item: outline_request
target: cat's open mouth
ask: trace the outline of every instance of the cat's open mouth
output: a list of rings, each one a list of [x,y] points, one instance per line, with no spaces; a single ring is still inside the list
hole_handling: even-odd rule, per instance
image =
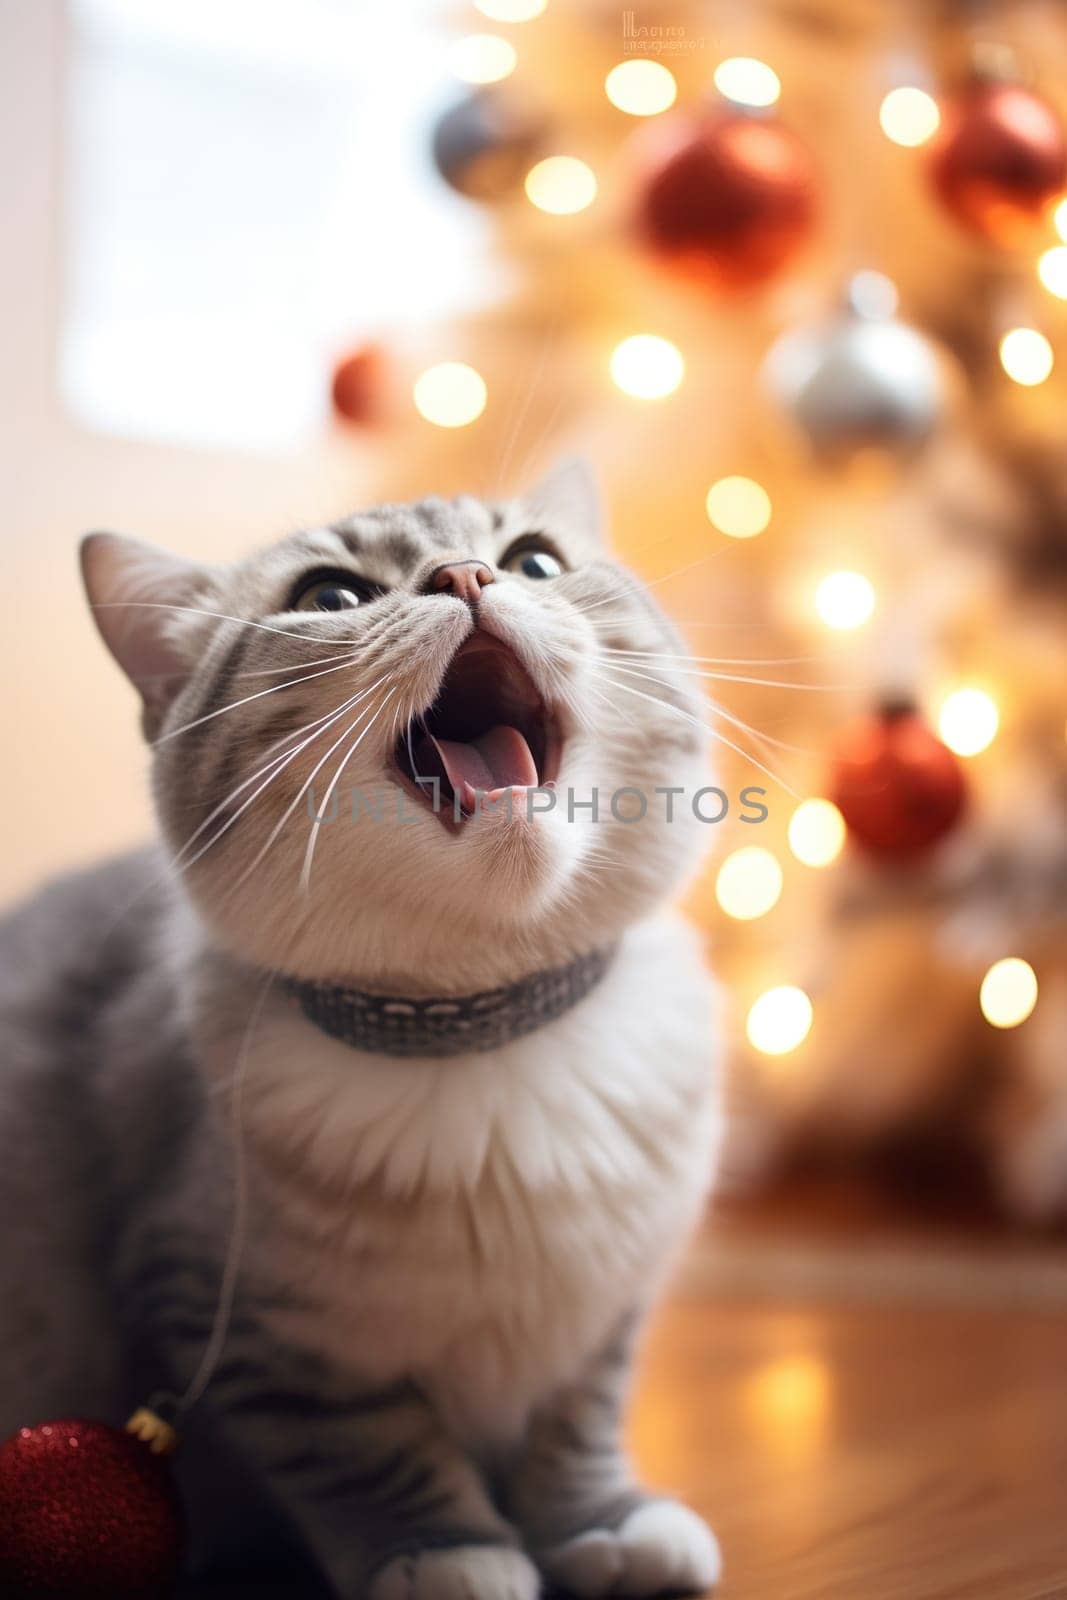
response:
[[[475,814],[480,803],[496,804],[511,790],[532,788],[554,781],[558,770],[560,740],[556,720],[513,651],[497,637],[477,631],[460,646],[450,663],[434,704],[400,737],[394,755],[395,766],[407,785],[448,825]]]

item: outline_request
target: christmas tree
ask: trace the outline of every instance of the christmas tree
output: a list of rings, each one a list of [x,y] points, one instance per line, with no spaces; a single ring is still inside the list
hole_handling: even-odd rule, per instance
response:
[[[389,491],[509,493],[558,455],[584,454],[603,481],[616,546],[678,620],[707,699],[728,812],[713,832],[719,849],[691,898],[731,1001],[733,1134],[729,1170],[750,1178],[796,1147],[869,1150],[932,1125],[981,1163],[1006,1207],[1033,1219],[1067,1212],[1067,863],[1065,733],[1067,557],[1067,139],[1067,19],[1053,7],[765,2],[724,7],[679,0],[626,9],[589,0],[480,0],[457,14],[457,94],[426,134],[442,182],[489,219],[507,282],[496,301],[460,324],[398,335],[386,351],[353,351],[334,382],[338,411],[361,429],[383,411],[390,425],[373,437]],[[613,669],[622,692],[657,694],[656,662],[634,659]],[[767,820],[747,826],[735,799],[746,785],[766,790]]]

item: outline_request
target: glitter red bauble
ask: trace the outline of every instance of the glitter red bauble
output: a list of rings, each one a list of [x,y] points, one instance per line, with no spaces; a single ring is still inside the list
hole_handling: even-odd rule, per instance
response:
[[[952,215],[971,231],[1005,248],[1024,243],[1067,184],[1067,142],[1059,116],[1049,104],[1019,83],[980,78],[963,87],[944,107],[940,132],[929,149],[928,172],[936,192]]]
[[[369,425],[381,419],[384,408],[384,398],[386,358],[381,346],[368,344],[352,350],[339,360],[334,370],[331,387],[331,397],[335,413],[346,421],[358,425]]]
[[[0,1593],[8,1600],[151,1600],[169,1593],[180,1555],[181,1524],[176,1496],[165,1464],[146,1445],[123,1430],[96,1421],[62,1420],[21,1429],[0,1447]]]
[[[851,837],[865,852],[884,860],[905,863],[923,855],[951,832],[966,807],[966,783],[959,761],[912,708],[889,708],[856,721],[843,732],[834,751],[830,795],[844,817]]]
[[[740,289],[755,285],[775,274],[803,244],[811,231],[817,203],[814,169],[804,145],[774,117],[719,110],[699,122],[679,118],[645,136],[645,170],[637,221],[643,238],[662,261],[701,284]]]

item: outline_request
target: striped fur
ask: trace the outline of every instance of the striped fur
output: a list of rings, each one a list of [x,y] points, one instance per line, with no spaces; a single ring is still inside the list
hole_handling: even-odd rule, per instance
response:
[[[293,1560],[348,1600],[534,1600],[544,1576],[585,1595],[648,1595],[705,1587],[718,1569],[713,1539],[691,1513],[640,1489],[619,1442],[633,1347],[650,1304],[705,1197],[717,1139],[713,998],[693,935],[658,909],[695,857],[695,826],[477,817],[452,837],[428,814],[366,832],[322,827],[306,893],[298,885],[310,828],[301,790],[318,755],[365,709],[371,732],[351,758],[352,785],[388,784],[395,731],[428,700],[472,619],[461,601],[420,591],[441,556],[474,554],[494,564],[519,532],[548,529],[572,570],[537,586],[502,571],[484,598],[485,616],[560,710],[566,734],[560,783],[576,791],[702,783],[706,747],[685,714],[698,710],[665,659],[653,700],[616,695],[600,667],[603,641],[671,652],[675,637],[644,591],[606,558],[583,512],[585,492],[572,476],[508,505],[434,501],[380,510],[286,540],[228,572],[107,541],[89,553],[89,583],[107,641],[141,690],[165,846],[56,885],[0,926],[0,1191],[17,1223],[0,1249],[0,1429],[66,1411],[112,1416],[154,1391],[187,1392],[214,1330],[240,1178],[246,1226],[232,1312],[216,1368],[184,1420],[183,1478],[194,1568]],[[401,994],[459,994],[501,985],[618,939],[619,957],[595,992],[549,1025],[492,1053],[402,1062],[353,1050],[316,1030],[264,973],[353,978]],[[357,570],[387,592],[360,610],[330,615],[282,610],[296,576],[318,565]],[[351,699],[351,712],[317,743],[298,740]],[[245,804],[274,748],[277,778]]]

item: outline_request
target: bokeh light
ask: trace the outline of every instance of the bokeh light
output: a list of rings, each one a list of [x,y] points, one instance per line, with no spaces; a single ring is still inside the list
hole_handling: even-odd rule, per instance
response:
[[[813,1009],[810,999],[802,989],[787,985],[774,988],[764,993],[755,1001],[748,1014],[746,1032],[750,1043],[758,1052],[769,1055],[783,1055],[797,1048],[807,1037],[813,1021]]]
[[[706,509],[709,520],[717,530],[733,538],[750,538],[763,532],[769,524],[772,514],[772,503],[766,488],[746,476],[733,475],[722,478],[712,485],[706,497]]]
[[[1038,275],[1042,284],[1051,294],[1061,299],[1067,299],[1067,244],[1047,249],[1041,256],[1038,263]]]
[[[798,1352],[777,1357],[763,1365],[747,1380],[742,1391],[747,1409],[769,1448],[788,1458],[800,1458],[815,1448],[824,1436],[832,1404],[832,1387],[830,1373],[825,1363],[813,1355]]]
[[[941,705],[938,720],[938,728],[941,739],[953,752],[963,757],[973,756],[985,750],[992,742],[999,728],[999,713],[996,703],[985,691],[969,686],[950,693]]]
[[[892,142],[905,147],[915,147],[927,141],[938,129],[941,118],[937,103],[929,93],[915,86],[900,86],[888,92],[882,100],[878,117],[883,131]]]
[[[863,625],[873,614],[876,598],[873,586],[864,575],[850,571],[838,571],[827,576],[819,583],[815,595],[815,605],[819,615],[826,625],[838,630],[851,630]]]
[[[736,103],[757,108],[770,106],[779,100],[781,89],[779,77],[769,65],[758,59],[747,57],[732,57],[721,61],[714,71],[714,83],[720,94]]]
[[[508,40],[493,34],[472,34],[459,39],[453,48],[451,60],[454,72],[462,81],[475,85],[484,85],[500,81],[513,73],[517,62],[517,51]]]
[[[684,361],[678,348],[669,341],[656,335],[643,334],[632,336],[622,341],[612,353],[610,364],[611,375],[618,388],[630,396],[645,399],[659,399],[671,394],[679,387],[684,375]]]
[[[1053,223],[1060,238],[1067,242],[1067,198],[1059,202],[1053,213]]]
[[[848,288],[848,297],[851,307],[859,316],[872,321],[886,320],[894,316],[899,306],[899,293],[893,280],[883,273],[870,269],[862,269],[850,278]]]
[[[677,97],[677,83],[669,68],[659,62],[643,58],[636,58],[619,64],[608,73],[605,83],[607,98],[619,109],[633,116],[649,116],[658,114],[672,107]]]
[[[568,156],[551,156],[537,163],[526,176],[525,189],[528,199],[540,210],[555,215],[570,215],[587,208],[597,196],[597,181],[592,169],[580,159]]]
[[[440,427],[453,428],[464,426],[476,420],[484,411],[487,400],[487,387],[481,375],[469,365],[457,362],[445,362],[429,368],[420,375],[414,386],[414,401],[417,410],[426,420]]]
[[[532,20],[544,13],[548,0],[474,0],[475,8],[490,19],[501,22],[520,22]]]
[[[1003,369],[1014,382],[1024,386],[1035,386],[1045,381],[1051,372],[1054,364],[1054,354],[1049,340],[1036,329],[1025,327],[1016,327],[1007,332],[1000,341],[999,350],[1000,359]]]
[[[764,847],[753,846],[736,849],[721,863],[716,880],[716,897],[721,908],[729,916],[738,920],[751,920],[764,915],[777,903],[783,887],[783,873],[779,860]]]
[[[791,851],[800,862],[813,868],[822,868],[831,865],[841,853],[846,839],[846,824],[840,811],[834,803],[822,798],[812,798],[802,802],[793,813],[788,826],[788,840]]]
[[[1033,968],[1022,958],[1009,957],[999,960],[990,967],[983,978],[980,991],[980,1006],[983,1015],[990,1024],[999,1028],[1011,1028],[1019,1025],[1027,1019],[1034,1009],[1038,995],[1038,983]]]

